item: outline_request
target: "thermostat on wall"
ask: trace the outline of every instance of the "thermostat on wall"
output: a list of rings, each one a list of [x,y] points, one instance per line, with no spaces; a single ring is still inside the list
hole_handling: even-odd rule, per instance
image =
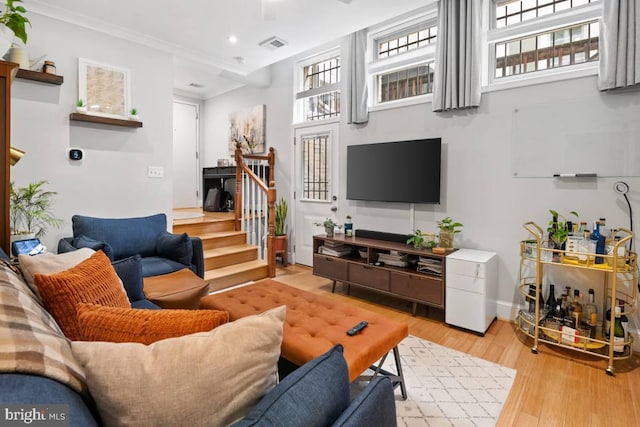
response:
[[[82,159],[83,157],[83,152],[81,149],[77,148],[73,148],[69,149],[69,159],[74,161],[78,161]]]

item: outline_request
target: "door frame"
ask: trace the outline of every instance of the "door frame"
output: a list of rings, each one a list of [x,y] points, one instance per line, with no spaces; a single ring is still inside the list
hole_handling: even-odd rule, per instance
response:
[[[201,124],[200,119],[200,104],[196,102],[188,101],[174,98],[172,104],[181,104],[194,107],[196,115],[195,121],[196,123],[196,141],[195,145],[196,151],[196,167],[197,171],[196,176],[196,206],[203,206],[202,182],[201,153],[201,147],[200,128]],[[175,181],[175,174],[173,174],[173,178]],[[175,141],[172,141],[172,148]],[[174,183],[172,181],[172,188]],[[173,155],[172,160],[173,162]],[[173,206],[173,199],[172,204]]]

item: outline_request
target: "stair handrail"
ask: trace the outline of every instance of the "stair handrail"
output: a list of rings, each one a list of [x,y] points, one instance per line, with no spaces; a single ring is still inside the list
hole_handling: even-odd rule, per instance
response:
[[[236,231],[243,229],[241,224],[243,213],[242,176],[243,172],[249,180],[267,196],[267,212],[268,230],[266,242],[267,250],[268,276],[275,277],[275,248],[274,244],[275,228],[275,213],[276,193],[274,176],[275,154],[274,148],[270,147],[267,155],[245,154],[242,152],[241,143],[237,142],[235,151],[236,173],[236,184],[234,201],[235,227]],[[266,161],[269,167],[268,185],[246,164],[245,159],[253,160]]]

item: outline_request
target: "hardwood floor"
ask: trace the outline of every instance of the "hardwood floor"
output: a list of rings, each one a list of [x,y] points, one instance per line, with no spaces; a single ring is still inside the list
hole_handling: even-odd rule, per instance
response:
[[[625,426],[640,426],[640,359],[638,355],[615,364],[616,374],[613,378],[605,373],[606,360],[542,344],[538,355],[530,351],[532,340],[518,332],[515,323],[499,320],[493,323],[484,338],[446,325],[442,322],[444,313],[420,307],[416,317],[411,317],[411,304],[403,301],[353,287],[349,297],[346,285],[338,284],[335,295],[331,293],[332,281],[312,275],[311,268],[291,264],[288,268],[277,268],[276,280],[314,293],[325,294],[332,298],[380,313],[407,323],[410,334],[517,370],[515,380],[498,422],[497,426],[578,426],[582,427]]]

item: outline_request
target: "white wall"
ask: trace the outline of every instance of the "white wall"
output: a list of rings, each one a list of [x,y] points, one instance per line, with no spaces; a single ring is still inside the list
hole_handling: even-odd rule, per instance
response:
[[[104,34],[31,13],[32,28],[29,33],[28,45],[31,58],[36,58],[43,54],[56,63],[57,73],[64,76],[64,85],[56,86],[16,79],[12,87],[12,145],[27,151],[25,157],[11,169],[11,178],[19,186],[38,180],[49,180],[48,190],[58,192],[54,209],[57,216],[65,220],[63,228],[59,230],[51,229],[43,240],[46,246],[55,251],[59,237],[71,236],[71,215],[78,214],[107,217],[143,216],[160,212],[171,214],[172,195],[172,59],[168,54]],[[132,105],[138,108],[144,127],[137,129],[70,122],[68,116],[74,109],[78,94],[78,57],[130,69]],[[67,157],[67,151],[71,146],[84,149],[84,160],[72,163]],[[147,166],[164,166],[165,179],[147,178]]]
[[[440,136],[443,142],[442,201],[441,205],[416,205],[414,227],[425,231],[436,230],[436,222],[447,215],[464,224],[463,230],[456,238],[456,246],[496,251],[499,257],[499,317],[514,318],[512,304],[521,304],[522,300],[516,290],[519,268],[519,242],[529,236],[522,223],[532,220],[545,228],[550,218],[549,208],[561,212],[578,211],[581,219],[590,222],[604,216],[609,226],[629,227],[627,204],[612,190],[617,178],[559,180],[552,178],[513,178],[512,157],[513,148],[512,119],[513,109],[552,103],[557,106],[576,98],[584,99],[593,105],[633,114],[640,118],[640,97],[614,94],[601,95],[597,90],[595,76],[494,92],[483,94],[481,107],[476,110],[434,114],[429,104],[372,112],[367,125],[346,125],[342,117],[340,126],[341,178],[346,176],[346,145]],[[245,88],[208,100],[206,104],[206,159],[213,164],[215,158],[223,155],[227,137],[227,117],[229,112],[264,102],[267,106],[267,146],[275,146],[278,157],[278,174],[276,178],[279,195],[290,195],[292,183],[290,178],[293,159],[291,155],[293,83],[292,79],[294,63],[292,59],[275,65],[272,71],[274,83],[270,89],[258,90]],[[402,233],[411,233],[410,205],[406,204],[376,203],[345,200],[346,183],[342,180],[339,218],[351,213],[355,228],[360,228]],[[640,178],[622,178],[632,187],[628,195],[635,209],[634,222],[639,225]],[[560,284],[581,287],[585,293],[590,285],[586,284],[584,275],[575,274]],[[562,127],[562,116],[557,116],[554,123],[541,122],[540,127]],[[607,140],[602,142],[601,156],[607,157]],[[602,287],[596,287],[599,302],[602,297]]]

